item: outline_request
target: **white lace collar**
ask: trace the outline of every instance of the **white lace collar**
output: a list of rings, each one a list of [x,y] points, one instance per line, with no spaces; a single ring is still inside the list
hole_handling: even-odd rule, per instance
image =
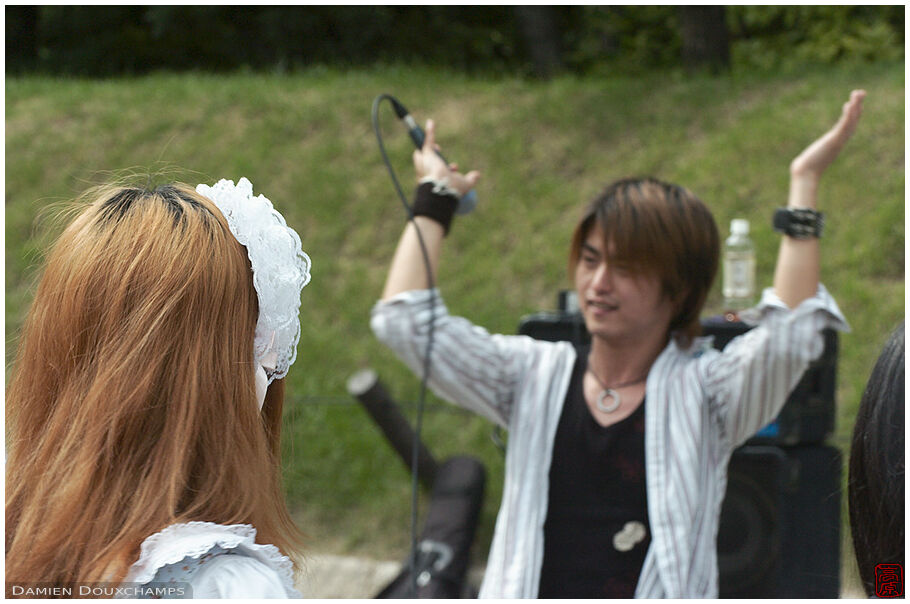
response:
[[[152,580],[161,568],[180,561],[187,557],[198,558],[216,546],[226,549],[238,548],[274,570],[279,576],[289,597],[300,598],[300,593],[294,588],[294,575],[292,561],[273,545],[255,543],[256,530],[249,524],[224,525],[208,522],[193,521],[186,523],[174,524],[146,538],[141,545],[139,559],[130,568],[123,582],[144,584]]]

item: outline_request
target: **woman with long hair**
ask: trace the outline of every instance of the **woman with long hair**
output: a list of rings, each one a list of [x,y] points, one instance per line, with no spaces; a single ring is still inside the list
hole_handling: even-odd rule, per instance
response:
[[[308,281],[310,264],[297,235],[263,195],[254,198],[250,182],[242,178],[237,185],[224,179],[212,187],[171,184],[153,188],[106,186],[86,193],[85,206],[54,245],[21,334],[7,394],[6,539],[6,590],[19,583],[21,593],[36,583],[65,590],[77,585],[105,583],[137,587],[116,595],[149,595],[136,586],[169,582],[191,586],[193,597],[294,596],[292,555],[301,539],[287,509],[280,482],[279,445],[284,378],[297,353],[300,293]]]

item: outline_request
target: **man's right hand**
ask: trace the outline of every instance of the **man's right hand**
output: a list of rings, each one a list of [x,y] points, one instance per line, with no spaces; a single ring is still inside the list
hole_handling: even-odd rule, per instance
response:
[[[457,163],[447,164],[438,154],[440,147],[435,141],[435,124],[433,120],[427,120],[425,131],[425,138],[423,148],[419,150],[415,150],[413,154],[413,160],[418,181],[427,177],[437,181],[444,182],[450,187],[462,195],[473,189],[480,177],[480,173],[476,170],[463,174],[458,171]]]

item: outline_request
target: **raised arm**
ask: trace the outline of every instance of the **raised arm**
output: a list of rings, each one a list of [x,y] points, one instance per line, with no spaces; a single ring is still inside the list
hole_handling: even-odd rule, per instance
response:
[[[407,224],[395,252],[382,295],[383,300],[390,298],[401,292],[428,288],[426,268],[418,237],[418,229],[423,238],[434,282],[445,231],[443,225],[435,219],[422,215],[415,215],[414,221]],[[455,164],[447,165],[435,152],[438,148],[435,142],[435,126],[432,120],[428,120],[426,126],[426,135],[423,148],[414,151],[413,158],[418,181],[428,178],[453,190],[461,196],[473,188],[480,176],[476,170],[463,175],[458,172]],[[433,196],[430,203],[445,203],[437,196]]]
[[[831,130],[815,141],[793,160],[790,166],[790,185],[788,208],[817,210],[817,190],[822,175],[827,167],[832,163],[854,131],[861,115],[862,103],[866,93],[862,90],[854,90],[844,105],[841,117]],[[819,284],[820,262],[819,240],[814,237],[800,239],[784,235],[780,248],[774,278],[774,288],[777,295],[791,308],[795,308],[804,300],[815,295]]]

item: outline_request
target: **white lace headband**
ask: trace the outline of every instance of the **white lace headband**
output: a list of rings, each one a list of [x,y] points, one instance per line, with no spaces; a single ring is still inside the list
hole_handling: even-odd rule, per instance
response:
[[[284,377],[296,358],[296,348],[300,334],[299,311],[301,290],[310,280],[310,258],[302,251],[300,238],[292,228],[288,227],[283,217],[262,194],[254,197],[252,185],[244,176],[235,186],[232,180],[222,179],[213,186],[198,184],[196,191],[214,202],[226,219],[231,231],[238,241],[246,247],[253,273],[253,282],[258,297],[259,311],[255,334],[254,347],[255,361],[267,370],[268,382]]]

